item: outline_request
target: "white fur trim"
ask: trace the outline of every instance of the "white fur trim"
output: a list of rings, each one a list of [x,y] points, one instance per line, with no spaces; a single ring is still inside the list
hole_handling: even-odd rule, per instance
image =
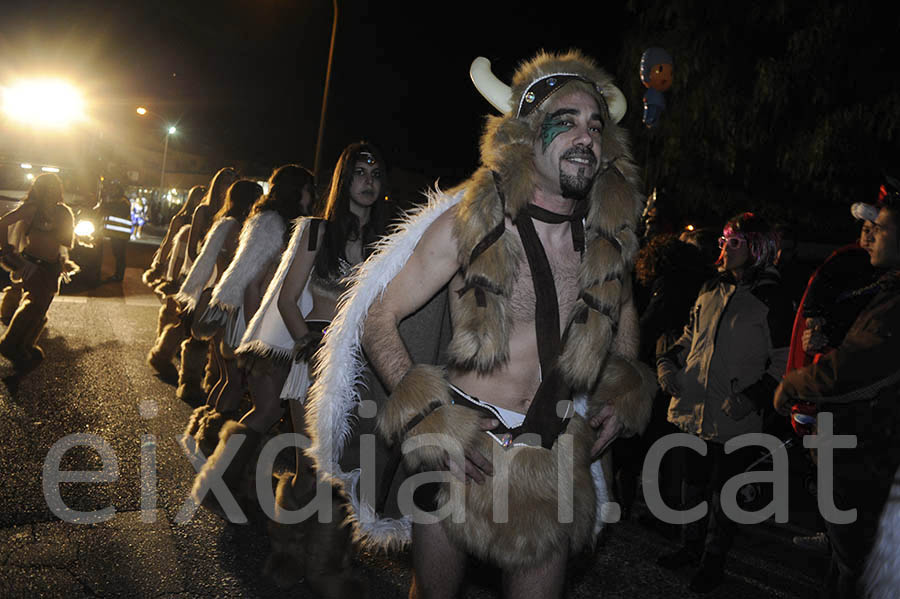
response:
[[[863,578],[867,599],[894,599],[900,587],[900,468],[894,475],[893,483],[881,516],[875,543],[869,555]]]
[[[291,369],[280,393],[280,398],[298,401],[302,404],[305,402],[310,381],[308,371],[308,366],[306,362],[292,362]]]
[[[609,494],[602,466],[601,459],[596,459],[591,464],[591,472],[595,490],[596,502],[596,508],[594,524],[594,534],[595,540],[602,530],[604,523],[614,520],[618,520],[618,516],[614,514],[609,499]],[[587,414],[588,408],[587,394],[583,393],[579,393],[574,397],[573,402],[575,412],[589,422]]]
[[[253,316],[246,328],[238,348],[237,353],[251,353],[267,357],[272,356],[282,359],[291,359],[295,342],[284,322],[277,304],[279,295],[287,273],[299,248],[301,238],[308,227],[312,219],[304,217],[293,220],[293,233],[286,250],[282,253],[278,268],[267,288],[259,308]],[[308,288],[308,279],[298,303],[303,318],[310,313],[313,306],[313,300]]]
[[[227,217],[216,222],[206,236],[201,249],[186,278],[175,298],[180,303],[186,306],[188,310],[193,311],[204,289],[215,281],[216,274],[216,262],[227,238],[234,228],[238,226],[238,221],[232,217]]]
[[[265,211],[250,217],[241,230],[239,247],[233,259],[215,287],[210,303],[210,307],[232,312],[237,310],[243,303],[243,294],[250,281],[278,255],[282,248],[285,224],[280,215],[274,211]]]
[[[349,518],[354,522],[356,539],[366,546],[383,548],[405,546],[410,540],[411,525],[408,519],[387,519],[378,517],[371,505],[361,504],[355,489],[360,472],[343,473],[339,463],[344,446],[352,435],[354,406],[360,401],[359,391],[364,375],[364,361],[360,344],[364,320],[370,306],[406,263],[426,229],[442,214],[462,199],[462,192],[449,197],[437,190],[429,194],[429,204],[412,212],[393,234],[377,243],[375,252],[351,274],[351,286],[340,299],[337,315],[324,338],[324,348],[314,377],[315,381],[308,393],[308,405],[312,443],[307,452],[315,461],[320,473],[342,486],[351,500],[353,513]]]

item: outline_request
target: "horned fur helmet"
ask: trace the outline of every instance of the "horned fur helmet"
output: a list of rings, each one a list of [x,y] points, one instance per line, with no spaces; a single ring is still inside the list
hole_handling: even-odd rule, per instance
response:
[[[617,124],[626,113],[627,103],[623,94],[612,82],[611,77],[592,60],[575,49],[563,54],[553,54],[542,52],[520,66],[513,78],[512,85],[508,86],[494,76],[490,69],[490,61],[483,57],[475,58],[470,69],[470,75],[478,91],[497,109],[506,115],[512,115],[516,118],[526,118],[559,90],[576,81],[583,83],[612,121]]]
[[[627,131],[618,124],[626,112],[627,103],[623,94],[613,83],[612,78],[591,59],[576,49],[559,54],[542,52],[521,64],[507,86],[490,71],[490,61],[482,57],[476,58],[470,68],[470,75],[477,89],[502,115],[488,117],[481,141],[481,161],[483,166],[500,175],[507,200],[506,213],[514,219],[522,205],[533,194],[533,143],[540,130],[546,101],[560,90],[577,87],[595,99],[604,117],[601,164],[590,203],[598,204],[603,196],[604,214],[598,214],[596,219],[589,218],[589,225],[601,225],[609,234],[615,234],[625,222],[633,229],[643,207],[643,197],[635,197],[640,186],[637,169],[632,160]]]

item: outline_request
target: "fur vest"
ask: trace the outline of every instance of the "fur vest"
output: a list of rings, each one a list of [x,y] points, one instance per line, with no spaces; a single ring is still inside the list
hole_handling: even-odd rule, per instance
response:
[[[235,218],[229,217],[220,220],[214,224],[204,241],[196,261],[192,265],[190,270],[175,299],[190,311],[194,310],[203,290],[216,281],[216,266],[219,255],[229,235],[239,223]]]
[[[278,299],[286,276],[300,247],[300,241],[313,219],[301,217],[293,221],[293,233],[286,250],[282,253],[278,268],[264,295],[259,308],[248,324],[236,353],[241,354],[252,354],[260,357],[286,361],[291,360],[295,341],[285,325],[278,306]],[[297,399],[302,400],[305,396],[308,380],[307,366],[305,362],[294,362],[287,380],[282,390],[281,398]],[[309,278],[298,302],[301,314],[305,318],[313,308],[313,300],[309,290]]]
[[[237,252],[215,287],[208,307],[200,317],[201,323],[225,327],[225,342],[233,348],[239,345],[245,329],[245,319],[243,313],[243,301],[245,289],[250,282],[278,256],[283,247],[283,242],[286,226],[280,215],[274,211],[265,211],[255,215],[248,219],[241,230]]]

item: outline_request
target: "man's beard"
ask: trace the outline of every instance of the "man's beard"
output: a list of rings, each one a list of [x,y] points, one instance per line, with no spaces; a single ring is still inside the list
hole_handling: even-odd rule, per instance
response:
[[[561,194],[564,198],[576,200],[581,200],[586,198],[592,186],[596,173],[595,169],[596,157],[588,150],[575,147],[565,152],[561,157],[561,161],[573,158],[583,158],[588,160],[589,164],[579,167],[574,174],[565,173],[560,165],[560,186]]]

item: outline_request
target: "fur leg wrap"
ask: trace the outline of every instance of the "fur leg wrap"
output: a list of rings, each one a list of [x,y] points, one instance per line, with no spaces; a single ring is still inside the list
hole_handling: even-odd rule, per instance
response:
[[[163,330],[162,334],[157,338],[157,342],[149,352],[147,356],[147,363],[160,374],[173,380],[178,379],[178,369],[173,365],[173,360],[184,338],[183,327],[177,323],[166,326]]]
[[[170,280],[166,280],[155,287],[154,292],[161,298],[165,298],[169,296],[172,296],[178,293],[180,286],[176,281]]]
[[[306,566],[306,528],[303,523],[289,525],[270,520],[267,525],[272,551],[265,564],[263,574],[272,580],[275,585],[283,589],[289,588],[302,581]],[[276,475],[277,483],[275,498],[276,503],[281,509],[293,511],[301,509],[306,502],[295,496],[291,483],[293,478],[291,474]]]
[[[611,404],[624,427],[623,436],[630,436],[643,433],[650,419],[652,404],[657,388],[656,375],[650,368],[636,360],[629,360],[611,353],[601,373],[600,382],[591,394],[588,406],[588,417],[593,417],[605,404]]]
[[[214,452],[220,441],[220,434],[226,424],[235,420],[236,414],[231,412],[223,413],[210,408],[206,412],[197,422],[197,429],[193,436],[197,444],[197,448],[203,455],[208,456]]]
[[[307,529],[306,583],[316,596],[324,599],[357,598],[365,595],[364,586],[361,581],[352,575],[352,527],[346,522],[347,510],[341,495],[332,487],[331,508],[331,522],[320,522],[318,517],[312,517],[303,523]]]
[[[211,409],[207,404],[203,404],[192,411],[184,432],[179,438],[179,443],[188,453],[199,457],[199,452],[195,437],[202,421],[207,417]]]
[[[346,521],[348,513],[342,496],[332,487],[330,506],[330,522],[319,522],[319,513],[300,523],[288,525],[273,521],[269,521],[268,528],[272,550],[264,568],[264,575],[270,578],[279,588],[288,588],[300,581],[304,574],[307,584],[316,597],[328,599],[336,598],[357,598],[365,596],[364,585],[352,575],[352,529]],[[295,511],[308,504],[315,494],[315,486],[300,496],[292,486],[292,475],[286,474],[277,477],[276,504],[280,509]]]
[[[219,379],[221,375],[216,361],[213,356],[213,352],[214,350],[211,343],[208,352],[207,360],[203,382],[203,386],[204,392],[208,395]]]
[[[213,492],[208,492],[200,499],[203,492],[209,485],[208,478],[219,475],[245,514],[253,507],[252,503],[256,499],[255,486],[255,470],[263,435],[238,422],[228,421],[220,428],[219,441],[209,458],[195,479],[191,496],[202,505],[221,516],[226,517]],[[228,442],[235,435],[245,435],[243,440],[230,462],[225,464],[222,458]],[[247,474],[252,468],[252,475]],[[238,442],[236,438],[232,443]]]
[[[157,333],[157,337],[159,337],[166,326],[180,322],[177,303],[170,297],[164,300],[158,314]]]
[[[181,362],[178,381],[179,385],[175,395],[182,401],[203,401],[207,398],[203,391],[203,382],[208,354],[208,342],[188,338],[181,345]]]

